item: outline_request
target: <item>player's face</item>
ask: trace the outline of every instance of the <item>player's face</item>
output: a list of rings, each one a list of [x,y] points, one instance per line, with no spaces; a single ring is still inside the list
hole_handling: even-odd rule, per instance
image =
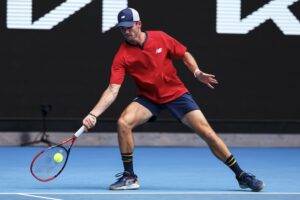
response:
[[[132,27],[127,28],[125,27],[120,27],[121,32],[123,36],[125,39],[126,40],[131,43],[134,43],[138,42],[139,36],[141,32],[141,22],[134,22]]]

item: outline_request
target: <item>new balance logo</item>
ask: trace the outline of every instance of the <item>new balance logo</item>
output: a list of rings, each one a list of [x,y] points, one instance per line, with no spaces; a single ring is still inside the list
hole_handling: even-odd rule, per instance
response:
[[[156,48],[156,54],[158,54],[162,52],[162,48],[158,48],[157,50]]]
[[[286,35],[300,35],[300,23],[295,15],[291,12],[292,11],[288,8],[300,0],[273,0],[266,4],[243,19],[241,19],[241,0],[217,0],[217,22],[216,29],[217,33],[246,34],[255,29],[261,25],[268,20],[272,20],[282,32]]]

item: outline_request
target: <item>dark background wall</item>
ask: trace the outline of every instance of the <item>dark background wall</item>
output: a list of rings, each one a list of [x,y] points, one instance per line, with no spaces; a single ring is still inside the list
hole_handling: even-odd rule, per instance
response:
[[[187,70],[181,62],[175,61],[179,75],[191,92],[208,119],[215,121],[297,121],[300,117],[300,108],[299,59],[300,35],[284,35],[270,19],[247,34],[217,34],[216,29],[216,8],[217,2],[208,0],[200,1],[191,0],[179,1],[167,0],[163,1],[153,0],[149,1],[129,0],[128,5],[138,10],[142,19],[144,30],[162,30],[181,41],[196,58],[201,69],[209,73],[215,74],[220,83],[215,90],[211,90],[194,79],[192,74]],[[51,30],[37,30],[7,29],[6,24],[6,1],[2,0],[0,4],[0,95],[0,117],[2,121],[21,119],[37,119],[41,117],[40,104],[52,104],[52,110],[47,116],[53,120],[70,119],[81,120],[97,102],[103,90],[107,87],[112,59],[117,50],[122,39],[118,29],[112,29],[105,33],[101,32],[102,1],[95,0],[59,24]],[[135,96],[135,87],[130,77],[127,78],[116,101],[100,118],[104,120],[115,119],[119,116],[122,110]],[[33,1],[33,20],[38,19],[61,3],[61,0],[45,0],[41,1]],[[270,1],[242,1],[242,18],[248,15]],[[296,2],[288,8],[300,21],[300,2]],[[167,113],[162,113],[160,120],[170,120],[171,116]],[[13,130],[12,126],[2,126]]]

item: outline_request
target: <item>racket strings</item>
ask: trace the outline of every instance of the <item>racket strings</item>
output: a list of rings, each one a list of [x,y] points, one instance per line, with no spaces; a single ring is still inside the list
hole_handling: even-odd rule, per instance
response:
[[[32,168],[32,172],[39,178],[45,180],[55,176],[62,170],[67,160],[67,153],[66,149],[60,146],[55,147],[47,149],[41,154],[37,157],[34,163]],[[54,159],[54,155],[57,153],[61,153],[64,159],[60,162],[56,162]]]

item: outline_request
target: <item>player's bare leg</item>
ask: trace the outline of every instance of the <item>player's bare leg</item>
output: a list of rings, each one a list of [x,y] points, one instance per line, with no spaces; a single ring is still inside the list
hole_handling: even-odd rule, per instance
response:
[[[182,122],[194,130],[201,138],[205,140],[212,151],[216,156],[218,158],[222,161],[224,162],[231,154],[229,150],[223,141],[215,132],[211,127],[203,114],[200,110],[195,110],[188,113],[182,118]]]
[[[138,189],[139,185],[138,181],[133,169],[133,160],[134,142],[134,138],[132,132],[133,128],[146,122],[152,117],[152,113],[142,105],[136,102],[132,102],[123,112],[118,120],[118,136],[119,146],[121,153],[123,163],[124,167],[124,172],[120,174],[120,176],[117,181],[110,186],[110,190],[119,190]]]
[[[132,102],[122,113],[119,119],[118,120],[118,137],[119,145],[121,153],[128,153],[133,152],[134,148],[134,138],[132,132],[133,128],[146,122],[152,117],[152,113],[150,111],[140,104],[136,102]]]
[[[230,152],[228,148],[221,138],[220,138],[210,126],[203,114],[200,110],[195,110],[186,114],[181,120],[185,124],[194,130],[199,136],[205,140],[210,148],[214,154],[218,158],[226,164],[235,174],[238,182],[241,188],[249,188],[255,191],[259,191],[263,189],[266,185],[262,181],[257,179],[254,175],[244,172],[239,166],[236,160]]]

